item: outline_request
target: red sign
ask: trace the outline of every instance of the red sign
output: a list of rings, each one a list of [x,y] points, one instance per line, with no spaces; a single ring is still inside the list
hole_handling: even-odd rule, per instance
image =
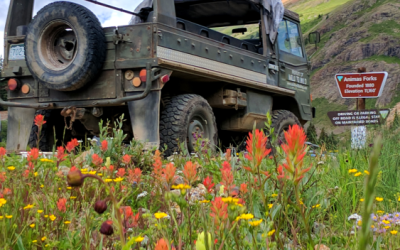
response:
[[[388,72],[377,72],[373,73],[351,73],[337,74],[335,77],[339,90],[341,94],[342,98],[377,98],[381,96],[384,87],[388,76]]]

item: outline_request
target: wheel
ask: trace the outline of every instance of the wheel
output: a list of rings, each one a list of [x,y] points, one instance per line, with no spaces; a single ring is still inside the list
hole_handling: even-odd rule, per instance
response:
[[[274,132],[277,136],[278,142],[279,145],[285,142],[284,133],[286,131],[290,128],[288,127],[296,124],[300,126],[301,127],[302,126],[298,119],[292,112],[285,110],[274,110],[272,114],[272,122],[271,127],[274,128]]]
[[[88,9],[78,4],[67,2],[56,2],[48,5],[41,9],[29,25],[27,29],[27,35],[25,41],[25,59],[29,70],[39,83],[43,84],[46,88],[62,91],[70,91],[78,89],[82,87],[99,75],[101,71],[106,55],[106,43],[105,36],[100,23],[95,15]]]
[[[167,101],[161,113],[160,124],[160,144],[162,149],[167,144],[167,150],[163,153],[167,156],[172,155],[173,153],[178,151],[178,144],[184,143],[185,148],[190,152],[194,152],[194,147],[196,140],[194,135],[202,135],[202,138],[208,139],[213,151],[217,142],[217,128],[215,118],[212,109],[206,100],[201,96],[193,94],[185,94],[172,97]]]
[[[45,124],[43,124],[40,136],[39,149],[40,151],[47,152],[51,151],[54,143],[54,137],[51,124],[50,119],[52,112],[51,110],[40,110],[36,111],[35,116],[40,114],[44,116]],[[33,123],[31,131],[28,142],[28,146],[31,148],[37,148],[38,132],[38,127]]]

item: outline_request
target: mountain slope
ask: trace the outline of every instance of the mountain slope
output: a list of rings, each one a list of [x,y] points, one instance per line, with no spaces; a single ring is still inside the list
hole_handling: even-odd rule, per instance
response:
[[[390,74],[381,98],[367,100],[367,108],[382,107],[391,107],[400,100],[400,0],[285,0],[286,7],[299,13],[301,17],[303,33],[307,36],[309,32],[317,30],[321,33],[321,41],[316,51],[314,45],[307,45],[307,51],[312,63],[312,77],[311,82],[314,105],[318,105],[317,110],[316,127],[325,127],[331,125],[325,112],[346,108],[355,108],[355,99],[342,99],[336,86],[334,75],[338,73],[349,72],[356,72],[357,67],[366,67],[368,71],[386,71]],[[342,132],[343,128],[330,128],[336,133]],[[318,109],[321,105],[323,109]]]

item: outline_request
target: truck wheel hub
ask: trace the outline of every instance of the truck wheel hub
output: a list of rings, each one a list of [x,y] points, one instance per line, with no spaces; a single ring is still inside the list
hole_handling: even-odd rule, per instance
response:
[[[77,38],[73,29],[64,21],[58,20],[53,22],[52,22],[44,29],[41,37],[39,43],[39,55],[43,62],[45,62],[47,67],[55,71],[65,70],[72,62],[76,56],[77,48]]]
[[[205,139],[208,138],[205,127],[206,127],[206,123],[203,119],[199,117],[195,117],[192,121],[189,126],[188,136],[190,144],[194,146],[195,145],[198,138],[200,137]]]

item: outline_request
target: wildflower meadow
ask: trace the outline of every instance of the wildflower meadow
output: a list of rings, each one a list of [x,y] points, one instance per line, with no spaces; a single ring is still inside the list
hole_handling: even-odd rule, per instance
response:
[[[175,250],[271,249],[398,249],[400,245],[400,200],[398,134],[388,129],[377,129],[371,132],[371,144],[364,149],[354,150],[349,148],[345,140],[337,150],[330,152],[321,147],[314,156],[310,155],[304,130],[296,125],[285,132],[283,140],[277,138],[270,127],[271,119],[268,113],[264,130],[255,129],[247,135],[245,150],[237,151],[238,146],[214,149],[198,135],[195,152],[180,152],[168,157],[164,156],[163,149],[149,149],[139,142],[133,140],[129,145],[125,145],[121,122],[100,124],[101,138],[81,141],[73,139],[63,146],[55,147],[50,155],[32,147],[25,155],[9,154],[4,148],[0,148],[0,249],[136,249]],[[46,121],[39,115],[35,118],[39,141],[41,128]]]

